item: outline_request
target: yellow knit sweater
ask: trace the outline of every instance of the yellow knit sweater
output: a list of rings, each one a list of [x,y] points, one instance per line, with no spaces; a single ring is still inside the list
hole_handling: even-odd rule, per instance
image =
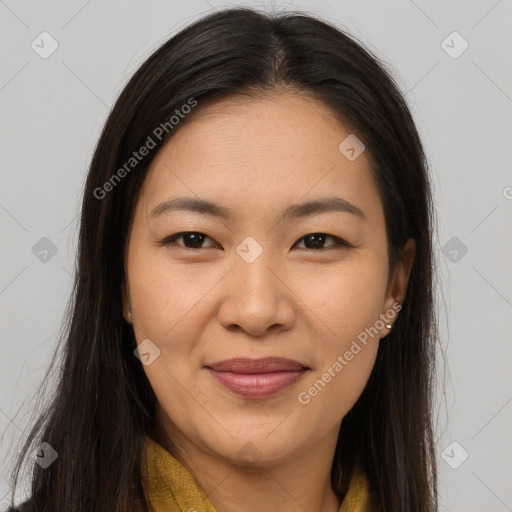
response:
[[[144,486],[155,512],[217,512],[213,505],[190,472],[171,455],[166,449],[149,437],[146,437],[146,452],[147,474],[144,481]],[[355,472],[352,478],[346,495],[340,507],[339,512],[367,512],[368,489],[367,479],[361,473]]]

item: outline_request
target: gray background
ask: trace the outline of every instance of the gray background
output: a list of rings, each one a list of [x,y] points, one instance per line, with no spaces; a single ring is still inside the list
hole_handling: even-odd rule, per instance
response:
[[[391,2],[359,1],[244,4],[269,9],[302,10],[320,16],[351,32],[390,66],[413,110],[431,162],[440,229],[436,242],[442,286],[438,297],[443,352],[446,358],[446,402],[439,402],[439,458],[442,510],[455,512],[480,511],[493,512],[512,511],[512,378],[511,374],[512,282],[512,174],[510,170],[512,138],[512,1],[508,0],[435,2],[405,0]],[[72,281],[76,243],[77,213],[87,166],[110,106],[131,74],[158,45],[188,23],[210,10],[234,5],[201,0],[183,4],[176,1],[78,1],[56,2],[0,0],[0,51],[1,154],[0,223],[1,227],[0,282],[1,360],[0,387],[0,509],[6,508],[7,470],[33,412],[35,395],[54,349]],[[38,36],[45,30],[58,42],[58,49],[45,60],[31,48],[32,41],[48,50],[51,42]],[[457,30],[463,39],[448,35]],[[460,55],[465,40],[470,46]]]

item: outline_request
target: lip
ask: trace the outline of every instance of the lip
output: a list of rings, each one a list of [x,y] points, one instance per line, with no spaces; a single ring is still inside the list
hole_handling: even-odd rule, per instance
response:
[[[210,373],[218,382],[231,391],[243,397],[256,399],[269,397],[291,386],[310,369],[299,362],[293,360],[275,357],[268,357],[259,359],[252,359],[240,358],[221,361],[206,366]]]

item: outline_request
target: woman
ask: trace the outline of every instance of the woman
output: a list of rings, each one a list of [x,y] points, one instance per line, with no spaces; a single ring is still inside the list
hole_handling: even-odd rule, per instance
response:
[[[60,380],[54,397],[31,432],[12,477],[14,489],[21,464],[33,453],[32,498],[24,505],[28,511],[220,511],[437,511],[437,488],[432,406],[435,345],[434,274],[432,253],[433,211],[427,164],[411,114],[397,86],[375,57],[336,27],[302,14],[267,15],[250,9],[229,9],[206,16],[174,36],[145,61],[123,90],[109,116],[93,156],[84,191],[76,276]]]

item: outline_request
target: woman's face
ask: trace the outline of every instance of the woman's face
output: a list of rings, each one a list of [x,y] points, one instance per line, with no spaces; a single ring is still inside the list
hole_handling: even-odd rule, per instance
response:
[[[127,286],[123,288],[125,320],[132,322],[147,376],[159,402],[159,417],[167,431],[183,443],[190,443],[204,452],[233,460],[272,464],[329,438],[335,442],[341,421],[363,391],[375,361],[380,339],[390,332],[383,324],[395,322],[397,303],[402,303],[415,247],[409,243],[404,262],[388,280],[387,242],[383,209],[365,151],[353,159],[362,148],[352,137],[339,147],[350,134],[323,103],[289,92],[280,92],[264,99],[230,98],[201,107],[184,123],[153,160],[136,207],[126,253]],[[165,203],[179,198],[208,202],[217,206],[192,209],[166,208]],[[288,365],[270,361],[266,365],[233,363],[218,367],[216,363],[237,359],[286,358]],[[300,207],[306,203],[329,200],[324,207]],[[171,240],[171,235],[190,232]]]

